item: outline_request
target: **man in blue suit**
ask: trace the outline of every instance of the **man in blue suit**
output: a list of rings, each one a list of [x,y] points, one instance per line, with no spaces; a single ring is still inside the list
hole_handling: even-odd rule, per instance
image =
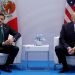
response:
[[[59,63],[62,63],[63,67],[60,72],[60,73],[65,72],[69,70],[66,60],[66,56],[68,55],[72,56],[70,55],[75,55],[75,12],[73,13],[72,14],[72,22],[66,24],[65,26],[65,23],[62,27],[60,34],[59,42],[59,46],[57,46],[55,47],[55,51],[59,61]]]
[[[0,66],[0,69],[7,72],[11,72],[11,69],[9,67],[10,64],[13,64],[13,62],[19,50],[19,48],[15,46],[12,45],[14,41],[15,43],[21,35],[21,34],[12,29],[11,27],[6,24],[4,24],[5,17],[4,14],[1,13],[0,16],[0,53],[4,53],[8,54],[8,56],[7,60],[5,64]],[[13,37],[14,38],[8,39],[8,37],[10,33]]]

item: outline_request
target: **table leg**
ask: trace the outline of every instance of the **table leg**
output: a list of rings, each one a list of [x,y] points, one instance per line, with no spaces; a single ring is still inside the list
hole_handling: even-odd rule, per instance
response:
[[[28,52],[26,50],[26,55],[25,53],[26,59],[26,71],[28,68]]]
[[[27,53],[27,70],[28,68],[28,51]]]
[[[49,65],[50,67],[49,60],[49,50],[48,53],[48,69],[50,68]]]

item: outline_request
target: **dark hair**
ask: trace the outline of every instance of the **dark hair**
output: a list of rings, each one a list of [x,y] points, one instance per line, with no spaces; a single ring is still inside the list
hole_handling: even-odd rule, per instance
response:
[[[4,16],[4,20],[5,19],[5,15],[2,13],[0,13],[0,16]]]

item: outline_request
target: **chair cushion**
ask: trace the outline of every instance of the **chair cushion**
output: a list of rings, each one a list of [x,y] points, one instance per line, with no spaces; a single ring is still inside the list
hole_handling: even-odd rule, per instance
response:
[[[67,64],[70,65],[75,66],[75,56],[66,56]]]
[[[6,64],[5,63],[7,59],[8,54],[0,53],[0,65]]]

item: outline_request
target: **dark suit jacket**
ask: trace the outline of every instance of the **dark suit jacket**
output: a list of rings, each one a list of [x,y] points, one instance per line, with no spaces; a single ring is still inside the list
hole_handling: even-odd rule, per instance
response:
[[[8,35],[11,34],[14,38],[14,42],[18,41],[16,40],[22,35],[11,28],[11,27],[6,24],[4,24],[2,25],[3,29],[4,39],[4,41],[8,39]]]
[[[70,47],[74,47],[75,45],[75,37],[74,24],[73,22],[69,22],[71,23],[67,23],[66,25],[63,25],[60,33],[59,44],[65,47],[66,48],[70,46]]]

